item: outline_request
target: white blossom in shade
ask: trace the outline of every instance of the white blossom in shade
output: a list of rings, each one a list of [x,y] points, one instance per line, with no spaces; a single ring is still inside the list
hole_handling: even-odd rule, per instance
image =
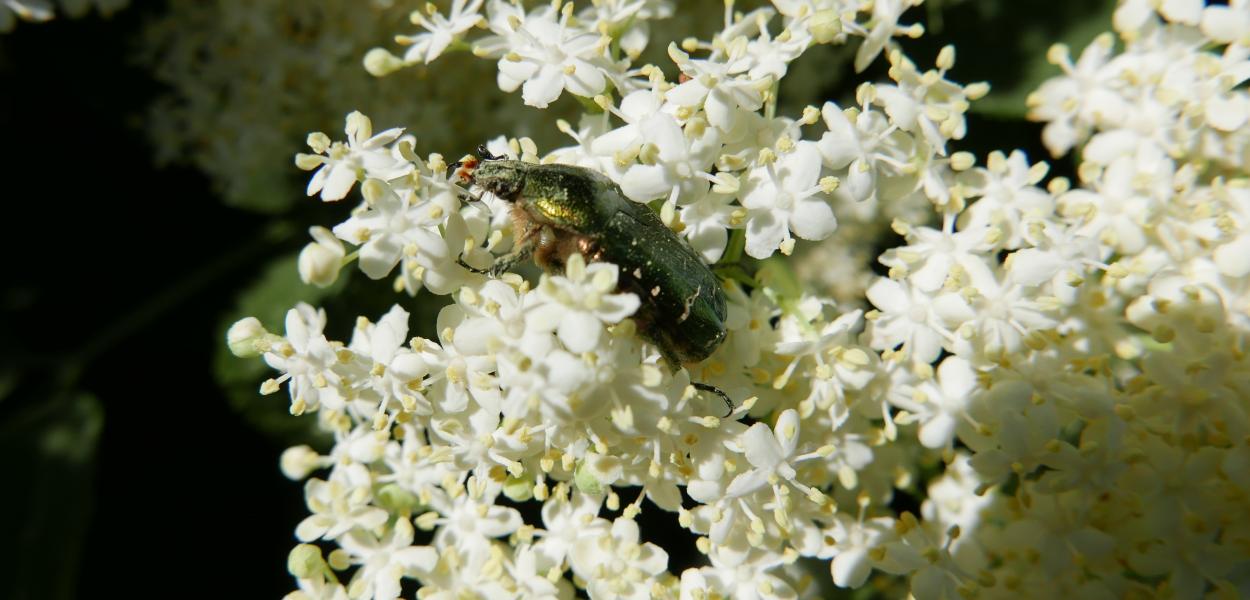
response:
[[[358,529],[352,531],[338,540],[341,547],[350,557],[351,562],[360,566],[348,586],[348,596],[355,598],[366,597],[378,600],[391,600],[400,596],[400,578],[413,575],[419,571],[431,571],[438,561],[438,552],[433,548],[426,546],[412,546],[415,530],[407,518],[399,518],[390,529],[380,536]]]
[[[500,57],[498,84],[507,93],[522,87],[522,97],[527,105],[543,108],[558,98],[565,89],[578,96],[591,97],[603,91],[608,80],[603,69],[607,66],[606,47],[603,36],[576,24],[572,18],[573,6],[570,2],[558,13],[550,7],[540,7],[526,14],[519,8],[494,1],[488,27],[497,35],[479,41],[474,51],[483,55]]]
[[[667,568],[668,555],[662,548],[650,542],[640,542],[640,529],[634,520],[621,517],[612,522],[609,529],[603,518],[587,525],[591,531],[602,532],[597,535],[582,535],[575,543],[569,557],[573,572],[587,582],[587,592],[591,598],[651,598],[653,579]]]
[[[1023,231],[1021,225],[1026,219],[1053,214],[1055,200],[1049,193],[1035,186],[1046,174],[1048,170],[1046,163],[1038,163],[1030,166],[1024,152],[1017,150],[1005,157],[1001,152],[995,151],[990,154],[987,161],[987,169],[978,169],[967,173],[963,178],[974,194],[980,196],[960,217],[959,223],[961,230],[994,227],[999,247],[1016,248],[1022,244]]]
[[[838,225],[832,209],[825,199],[825,193],[831,190],[820,181],[821,156],[813,142],[798,142],[793,149],[771,162],[752,169],[743,185],[741,203],[748,213],[747,224],[746,253],[755,258],[765,258],[786,245],[792,231],[800,238],[818,241],[829,236]]]
[[[971,297],[974,314],[964,321],[961,335],[966,337],[971,332],[972,345],[978,355],[991,358],[1020,351],[1025,339],[1033,332],[1043,331],[1056,327],[1058,323],[1052,315],[1054,302],[1047,298],[1042,298],[1031,288],[1017,284],[1008,277],[982,265],[968,270],[968,285],[963,292],[964,297]]]
[[[410,45],[403,57],[404,61],[410,63],[420,62],[428,64],[442,54],[447,47],[464,33],[485,20],[478,14],[483,0],[454,0],[447,17],[435,10],[423,16],[419,11],[412,12],[412,20],[427,31],[411,36],[396,36],[396,40],[401,44]]]
[[[633,314],[641,304],[639,298],[631,293],[615,294],[620,269],[611,263],[593,263],[587,266],[580,254],[573,254],[567,261],[564,276],[544,276],[535,291],[547,302],[530,310],[526,315],[527,327],[539,331],[554,331],[568,350],[577,353],[589,351],[598,345],[605,326],[617,323]]]
[[[730,562],[721,557],[719,553],[714,553],[709,558],[712,565],[699,568],[689,568],[682,572],[680,580],[680,600],[694,600],[717,597],[753,600],[786,600],[797,598],[798,594],[789,582],[767,570],[773,565],[762,564],[758,561],[745,560],[740,563]]]
[[[763,102],[763,92],[771,86],[773,80],[770,76],[752,77],[747,74],[752,62],[745,58],[732,59],[726,62],[714,59],[693,59],[674,44],[670,44],[668,50],[670,57],[689,79],[670,90],[666,95],[667,100],[679,106],[692,107],[702,106],[711,125],[727,133],[734,129],[743,112],[752,112],[759,109]]]
[[[299,578],[297,582],[300,590],[291,593],[284,597],[284,600],[349,600],[346,590],[341,584],[328,582],[323,578],[310,579],[306,578]]]
[[[482,279],[480,275],[472,273],[462,265],[460,261],[478,260],[474,256],[490,254],[483,249],[466,250],[470,226],[461,213],[453,212],[447,215],[439,236],[437,230],[415,230],[412,242],[404,247],[403,268],[403,279],[405,288],[411,295],[420,286],[435,294],[444,295],[459,289],[471,282]],[[432,207],[431,213],[438,212]]]
[[[967,412],[977,426],[968,430],[958,429],[959,439],[976,452],[968,461],[981,477],[989,481],[1000,481],[1019,469],[1029,473],[1051,454],[1046,446],[1059,433],[1059,419],[1054,401],[1037,404],[1030,403],[1034,388],[1025,382],[1006,380],[998,383],[971,398]]]
[[[515,583],[518,597],[551,600],[563,599],[572,597],[571,586],[563,579],[552,581],[548,576],[552,569],[557,568],[531,545],[520,545],[514,552],[514,558],[507,573]]]
[[[607,534],[610,524],[607,520],[597,518],[603,500],[602,496],[575,492],[569,495],[567,488],[561,487],[543,504],[542,513],[543,530],[537,534],[539,538],[534,545],[534,549],[545,556],[556,565],[564,564],[569,558],[579,538],[584,537],[596,538]]]
[[[1213,259],[1221,274],[1239,279],[1250,273],[1250,189],[1242,187],[1228,187],[1222,192],[1227,195],[1225,201],[1228,211],[1223,215],[1225,225],[1222,229],[1227,231],[1221,238],[1222,243],[1214,252]]]
[[[837,586],[855,588],[864,584],[873,567],[873,560],[869,557],[874,549],[895,538],[894,529],[894,520],[888,517],[877,517],[865,521],[862,517],[857,520],[839,513],[825,533],[826,545],[818,555],[822,558],[833,558],[830,568],[833,581]]]
[[[372,505],[371,478],[366,468],[361,463],[335,469],[329,481],[310,479],[305,486],[305,500],[311,514],[298,525],[295,532],[298,540],[305,542],[321,539],[335,539],[354,528],[373,530],[384,524],[389,516],[387,511]]]
[[[931,363],[938,357],[944,345],[954,341],[953,328],[973,318],[975,313],[966,301],[957,294],[943,293],[934,297],[909,283],[880,278],[866,291],[867,298],[878,309],[868,315],[870,345],[877,349],[899,349],[914,362]]]
[[[392,441],[386,445],[382,460],[387,466],[387,471],[376,478],[379,484],[394,484],[404,491],[423,497],[433,493],[449,476],[454,480],[461,478],[461,473],[453,468],[451,450],[445,446],[433,446],[427,442],[425,433],[407,424],[397,426],[401,441]]]
[[[976,532],[988,515],[993,503],[997,501],[997,492],[986,492],[980,488],[984,483],[968,463],[968,453],[959,453],[946,467],[942,475],[931,482],[927,491],[928,497],[921,508],[921,514],[926,521],[933,521],[945,528],[957,526],[964,532]],[[950,551],[958,556],[961,545],[976,543],[971,536],[961,536],[952,543]]]
[[[1060,225],[1044,219],[1024,223],[1024,242],[1033,245],[1011,253],[1005,265],[1013,282],[1028,286],[1039,285],[1052,280],[1052,289],[1057,295],[1078,281],[1087,268],[1102,267],[1103,252],[1096,240],[1080,234],[1077,227]]]
[[[931,379],[895,388],[889,400],[892,404],[907,412],[895,417],[895,422],[901,425],[919,422],[918,437],[922,445],[928,448],[948,448],[952,444],[957,426],[968,426],[967,407],[978,386],[976,373],[968,361],[957,356],[949,356],[937,367],[936,380]]]
[[[276,391],[281,383],[288,382],[288,389],[291,399],[291,412],[298,414],[324,406],[332,410],[343,407],[344,397],[340,387],[342,378],[333,370],[339,359],[335,347],[324,337],[325,313],[303,302],[285,314],[286,344],[265,353],[264,358],[268,365],[283,373],[279,378],[268,380],[262,387],[263,394]]]
[[[433,544],[439,548],[456,547],[460,553],[468,555],[470,560],[485,556],[490,550],[493,540],[514,533],[523,523],[520,513],[515,509],[495,504],[496,492],[486,490],[484,486],[471,480],[467,491],[453,495],[437,493],[431,495],[429,507],[442,516],[430,522],[439,525]]]
[[[830,407],[835,399],[844,399],[848,390],[862,390],[878,373],[879,362],[876,354],[858,344],[856,338],[863,325],[863,310],[855,310],[839,316],[834,320],[821,326],[816,337],[809,337],[811,326],[791,318],[783,318],[778,328],[782,338],[775,345],[774,352],[780,356],[790,356],[794,357],[779,379],[775,380],[774,385],[789,380],[803,357],[810,357],[815,364],[813,372],[811,398],[816,401],[818,407]]]
[[[335,201],[343,199],[359,179],[371,177],[387,180],[402,176],[413,169],[413,165],[398,156],[387,146],[401,137],[403,128],[392,128],[374,135],[370,119],[359,112],[352,112],[346,120],[347,143],[331,142],[327,136],[318,133],[309,135],[309,145],[317,154],[299,154],[295,162],[301,169],[308,170],[316,169],[307,187],[307,195],[312,196],[319,192],[323,201]]]

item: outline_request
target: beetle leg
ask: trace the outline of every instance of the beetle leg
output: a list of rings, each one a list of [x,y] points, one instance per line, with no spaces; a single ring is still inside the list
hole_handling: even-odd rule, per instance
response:
[[[476,268],[464,262],[462,258],[457,258],[456,263],[463,268],[473,273],[478,274],[490,274],[490,271]]]
[[[706,383],[692,382],[690,385],[699,390],[710,392],[720,396],[725,403],[728,409],[728,413],[724,416],[727,417],[733,413],[735,406],[731,398],[725,392],[714,386]]]
[[[511,252],[498,258],[492,265],[486,273],[493,277],[497,277],[502,273],[509,270],[518,263],[523,262],[529,259],[533,252],[535,245],[531,238],[525,241]]]

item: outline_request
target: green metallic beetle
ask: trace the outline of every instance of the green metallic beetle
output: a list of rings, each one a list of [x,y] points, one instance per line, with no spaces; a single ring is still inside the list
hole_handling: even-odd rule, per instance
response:
[[[614,182],[600,173],[581,167],[557,164],[542,165],[497,158],[479,146],[477,159],[469,157],[454,166],[461,180],[475,184],[512,205],[515,244],[513,252],[498,259],[489,271],[495,275],[530,257],[547,272],[562,273],[568,256],[577,251],[589,261],[613,262],[620,268],[619,290],[636,294],[642,300],[634,318],[641,336],[656,345],[672,369],[707,358],[725,340],[726,298],[719,280],[702,258],[672,231],[647,206],[628,200]],[[706,383],[695,387],[724,394]]]

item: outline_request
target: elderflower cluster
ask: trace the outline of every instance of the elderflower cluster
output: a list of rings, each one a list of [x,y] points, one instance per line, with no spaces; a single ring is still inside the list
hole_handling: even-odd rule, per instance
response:
[[[396,291],[450,296],[436,322],[437,340],[412,337],[402,300],[375,321],[360,316],[349,341],[326,338],[327,313],[302,303],[289,311],[281,335],[249,317],[231,327],[228,343],[239,356],[261,356],[278,374],[260,392],[288,392],[292,414],[313,413],[335,443],[325,455],[303,445],[283,454],[283,472],[306,483],[309,517],[299,524],[289,566],[300,586],[291,598],[397,598],[406,579],[423,598],[472,592],[483,597],[569,598],[577,587],[592,598],[815,598],[830,584],[928,598],[1245,596],[1250,583],[1250,366],[1245,356],[1250,310],[1250,180],[1241,125],[1250,114],[1250,2],[1208,7],[1196,0],[1121,1],[1111,34],[1098,38],[1074,64],[1060,46],[1049,55],[1065,71],[1030,97],[1031,116],[1046,123],[1045,143],[1057,155],[1079,150],[1079,181],[1055,178],[1019,151],[991,153],[983,162],[950,146],[965,134],[964,113],[989,87],[949,80],[956,53],[949,47],[924,71],[904,55],[894,38],[924,33],[899,18],[912,1],[776,0],[768,7],[738,13],[729,1],[717,34],[667,46],[670,65],[633,64],[650,40],[650,22],[670,16],[676,4],[659,0],[556,2],[529,8],[501,0],[455,0],[448,11],[422,10],[403,57],[375,49],[365,63],[378,73],[433,61],[461,46],[496,63],[498,87],[536,108],[575,95],[586,111],[576,123],[556,122],[571,143],[542,153],[532,138],[496,138],[488,150],[521,161],[578,165],[607,175],[631,201],[648,204],[725,278],[727,338],[707,360],[673,370],[632,318],[647,299],[620,291],[618,266],[571,254],[565,269],[530,282],[510,273],[494,279],[480,273],[512,248],[511,205],[479,189],[462,190],[442,154],[417,155],[417,140],[400,128],[377,131],[361,112],[348,115],[343,141],[313,132],[295,163],[312,174],[306,192],[330,203],[362,197],[346,222],[315,229],[298,263],[305,282],[329,286],[353,262],[368,278],[393,280]],[[857,43],[856,68],[887,60],[887,80],[862,83],[846,107],[831,102],[778,116],[778,87],[792,63],[815,45]],[[905,242],[878,257],[888,276],[872,275],[871,264],[820,264],[838,238],[838,214],[889,225]],[[669,569],[671,532],[646,531],[636,519],[644,511],[672,512],[705,560],[679,573]],[[738,403],[731,411],[692,383],[715,385]],[[831,272],[862,282],[830,297]],[[829,573],[817,579],[799,558],[824,560]]]
[[[93,9],[107,16],[125,7],[130,0],[55,0],[0,0],[0,34],[12,31],[19,20],[38,23],[52,20],[58,13],[72,18],[80,18]]]

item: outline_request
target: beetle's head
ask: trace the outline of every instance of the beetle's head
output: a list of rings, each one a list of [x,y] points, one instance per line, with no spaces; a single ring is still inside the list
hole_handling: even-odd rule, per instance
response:
[[[527,165],[520,161],[510,160],[491,154],[484,145],[479,145],[475,156],[467,156],[450,166],[462,183],[473,183],[505,201],[515,201],[524,188]]]

